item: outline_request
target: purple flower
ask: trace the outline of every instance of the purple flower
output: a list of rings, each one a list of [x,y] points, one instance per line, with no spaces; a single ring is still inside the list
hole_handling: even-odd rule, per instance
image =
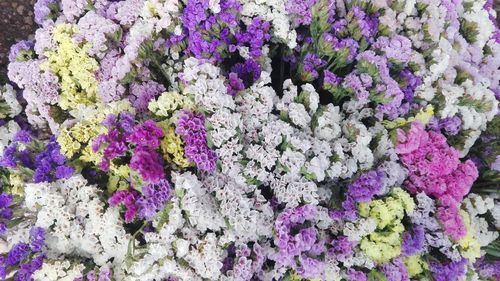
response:
[[[9,61],[12,62],[19,60],[20,61],[24,61],[30,59],[30,58],[32,54],[32,49],[34,45],[31,41],[22,40],[15,44],[11,46],[9,54]]]
[[[7,233],[8,229],[7,225],[4,223],[0,223],[0,235],[5,235]]]
[[[412,232],[406,230],[403,234],[403,239],[401,247],[401,251],[403,255],[407,256],[411,256],[416,254],[421,251],[424,245],[425,236],[424,227],[420,225],[415,225]]]
[[[229,83],[227,86],[227,93],[232,96],[236,96],[238,92],[239,92],[245,89],[245,86],[242,79],[240,79],[236,73],[232,72],[228,74],[230,75],[229,76],[228,79]]]
[[[324,83],[333,86],[337,86],[341,84],[342,82],[342,78],[339,77],[333,73],[327,70],[325,70],[324,73]]]
[[[35,166],[36,168],[33,176],[33,180],[35,183],[44,182],[50,182],[56,179],[58,179],[70,177],[74,170],[70,167],[65,164],[66,158],[61,154],[59,145],[56,141],[54,136],[52,136],[44,151],[41,152],[35,155]]]
[[[7,255],[7,259],[6,263],[10,266],[14,266],[20,263],[21,262],[29,255],[30,251],[30,246],[27,244],[22,242],[13,246],[10,250]]]
[[[415,91],[423,82],[422,78],[413,74],[410,70],[406,68],[400,72],[400,78],[404,79],[405,85],[402,89],[404,94],[404,100],[410,103],[413,102],[414,94]]]
[[[124,205],[126,209],[125,216],[125,222],[128,223],[132,222],[135,217],[137,213],[137,209],[135,203],[137,198],[136,193],[135,191],[123,190],[122,191],[118,191],[116,192],[108,199],[108,203],[113,207],[122,204]]]
[[[461,121],[460,117],[456,116],[452,116],[454,117],[448,117],[441,119],[435,118],[437,117],[432,117],[428,125],[429,129],[437,131],[443,130],[449,135],[455,135],[460,131],[461,127]]]
[[[316,0],[288,0],[285,5],[285,9],[290,16],[290,19],[292,19],[292,23],[294,27],[298,27],[300,25],[310,25],[312,21],[311,7],[315,6]]]
[[[300,207],[286,209],[279,214],[275,222],[275,234],[274,243],[278,248],[278,252],[269,257],[275,261],[278,266],[287,267],[291,267],[296,271],[304,278],[320,278],[324,270],[324,264],[320,261],[304,254],[318,256],[322,255],[326,249],[323,245],[325,241],[318,241],[318,234],[315,227],[306,227],[305,222],[315,219],[317,209],[314,205],[305,205]],[[296,261],[297,257],[300,260],[298,265]]]
[[[409,281],[409,275],[406,267],[404,263],[400,257],[396,258],[391,262],[387,263],[386,263],[380,266],[382,271],[386,277],[388,281]]]
[[[303,278],[311,279],[318,278],[322,278],[326,265],[325,263],[321,261],[304,255],[300,255],[299,258],[300,265],[297,269],[296,267],[296,272]]]
[[[142,196],[136,201],[136,205],[139,211],[139,218],[149,220],[159,211],[162,210],[166,202],[171,196],[171,189],[168,181],[163,179],[156,184],[149,184],[143,187],[142,188]]]
[[[354,245],[352,242],[350,242],[346,236],[341,236],[331,241],[330,244],[332,247],[328,250],[328,254],[335,257],[337,260],[342,261],[353,253],[353,249]]]
[[[207,134],[206,129],[204,126],[204,117],[202,113],[195,113],[185,110],[178,113],[178,117],[176,129],[176,133],[182,137],[184,142],[184,149],[187,159],[195,163],[198,169],[209,172],[215,171],[217,158],[216,153],[209,148],[207,142]]]
[[[159,148],[161,138],[164,136],[163,130],[157,126],[153,120],[147,120],[142,124],[135,126],[132,132],[126,139],[129,142],[134,144],[138,146],[147,147],[154,149]]]
[[[316,54],[315,54],[310,53],[306,54],[301,65],[302,66],[299,71],[300,76],[303,81],[311,81],[318,78],[319,74],[317,70],[322,67],[326,64],[323,60],[316,55]]]
[[[5,235],[8,229],[6,224],[12,219],[13,215],[13,211],[11,206],[13,202],[13,196],[10,194],[6,193],[2,193],[0,196],[0,235]]]
[[[354,182],[349,185],[347,190],[348,194],[351,198],[357,202],[367,202],[371,200],[382,188],[384,184],[384,175],[383,171],[379,170],[374,170],[376,171],[371,171],[362,175]]]
[[[261,72],[261,67],[258,63],[251,59],[245,61],[245,63],[238,63],[233,66],[229,75],[229,84],[227,88],[230,95],[234,96],[240,91],[251,86],[252,84],[260,78]]]
[[[129,165],[132,170],[138,171],[142,178],[146,181],[153,183],[157,183],[164,179],[165,175],[163,167],[163,161],[158,153],[148,148],[144,147],[137,147],[134,151]]]
[[[22,265],[20,267],[15,276],[14,280],[16,281],[20,281],[33,280],[31,276],[34,272],[38,270],[42,267],[44,259],[45,259],[45,254],[40,254],[34,258],[29,262]]]
[[[244,46],[249,45],[249,49],[251,57],[255,59],[262,55],[262,48],[264,44],[268,42],[272,38],[269,32],[270,28],[270,23],[266,21],[262,20],[258,17],[255,17],[247,28],[246,32],[236,32],[235,37],[238,46]]]
[[[30,238],[31,242],[30,247],[31,247],[31,251],[36,252],[41,252],[45,239],[45,229],[44,229],[40,227],[33,227],[30,231]]]
[[[332,219],[337,220],[345,220],[354,221],[358,219],[358,213],[356,201],[350,196],[347,196],[343,202],[342,203],[341,210],[330,210],[329,215]]]
[[[462,259],[458,261],[454,261],[446,263],[440,263],[436,261],[430,262],[429,267],[430,272],[432,272],[432,275],[435,281],[452,281],[457,280],[466,273],[466,266],[468,262],[466,258],[462,258]]]
[[[497,260],[487,261],[484,256],[483,256],[474,263],[474,267],[475,269],[481,277],[486,278],[492,278],[492,280],[500,280],[500,260]]]
[[[150,101],[160,94],[165,91],[165,87],[162,85],[153,81],[148,81],[140,84],[134,82],[130,87],[130,94],[129,99],[132,103],[135,108],[138,112],[143,112],[147,111],[147,108]]]
[[[25,130],[19,130],[14,137],[13,141],[26,143],[30,143],[32,140],[30,132],[29,132]]]
[[[56,167],[55,171],[55,175],[57,179],[66,179],[72,176],[74,172],[74,169],[71,167],[65,165],[61,165],[61,166]]]
[[[351,268],[350,267],[347,271],[348,277],[347,275],[347,280],[350,281],[367,281],[368,279],[365,273],[361,271],[357,271]]]
[[[49,17],[56,11],[58,11],[58,7],[57,0],[39,0],[35,3],[34,8],[35,22],[40,25],[42,25],[45,20]]]
[[[17,147],[15,143],[12,143],[4,149],[4,153],[1,159],[0,160],[0,167],[11,168],[15,168],[17,165],[17,156],[16,158]]]

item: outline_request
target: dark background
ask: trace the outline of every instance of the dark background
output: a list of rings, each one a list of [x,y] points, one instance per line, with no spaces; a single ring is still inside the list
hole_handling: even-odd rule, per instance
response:
[[[8,60],[8,54],[10,46],[16,42],[23,39],[32,39],[36,28],[33,18],[33,6],[36,0],[0,0],[0,84],[7,82],[6,71]],[[500,16],[500,0],[495,0],[495,8]]]

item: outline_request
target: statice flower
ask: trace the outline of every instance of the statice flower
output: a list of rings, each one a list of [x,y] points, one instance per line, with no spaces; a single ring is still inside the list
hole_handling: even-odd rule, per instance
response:
[[[304,59],[303,63],[299,69],[299,75],[301,76],[301,80],[306,81],[311,81],[318,78],[319,77],[318,68],[319,68],[325,65],[325,62],[315,54],[307,54],[304,58]]]
[[[307,25],[311,24],[312,20],[312,16],[310,7],[314,5],[316,1],[314,0],[288,0],[285,6],[287,11],[292,19],[293,26],[296,27],[302,24]]]
[[[10,220],[12,219],[13,215],[12,204],[13,206],[13,196],[10,194],[6,193],[2,193],[1,195],[0,193],[0,235],[4,235],[6,234],[8,229],[7,225]]]
[[[46,257],[45,253],[42,252],[42,247],[45,241],[45,229],[38,227],[33,227],[30,231],[30,243],[21,242],[14,244],[5,255],[0,256],[0,278],[5,279],[6,277],[7,271],[14,272],[13,276],[15,281],[33,280],[31,276],[36,271],[42,267],[43,262]]]
[[[404,165],[409,169],[410,173],[407,183],[407,188],[412,192],[418,192],[423,191],[430,195],[435,196],[443,206],[438,210],[438,216],[442,221],[448,233],[455,239],[461,238],[465,233],[465,229],[463,225],[462,220],[458,213],[457,206],[469,191],[472,184],[478,176],[478,172],[472,161],[468,160],[464,163],[460,163],[458,152],[453,148],[448,146],[446,139],[442,134],[432,131],[428,132],[424,131],[422,124],[418,122],[413,122],[409,131],[405,134],[402,130],[398,130],[398,138],[399,142],[396,147],[396,152],[398,152]]]
[[[180,111],[178,114],[178,118],[176,126],[176,133],[182,137],[185,145],[184,149],[187,159],[195,163],[198,169],[209,172],[215,171],[215,163],[217,159],[217,155],[208,146],[207,142],[206,129],[204,123],[204,117],[202,113],[191,112],[187,111]]]
[[[356,202],[367,202],[371,200],[382,188],[384,184],[384,180],[385,174],[380,170],[374,170],[376,171],[371,171],[362,175],[354,182],[347,187],[348,196],[352,197]]]
[[[368,278],[364,272],[355,270],[356,269],[349,268],[347,271],[347,280],[352,281],[367,281],[368,279]]]
[[[32,50],[34,46],[33,42],[24,40],[23,40],[11,46],[11,48],[9,54],[9,61],[11,62],[18,61],[25,61],[30,59],[32,55]]]
[[[144,219],[150,220],[156,212],[162,210],[167,200],[170,199],[171,193],[172,192],[169,184],[166,180],[162,180],[155,184],[150,184],[143,187],[141,191],[142,195],[136,202],[139,212],[138,211],[139,218]]]
[[[269,32],[270,30],[270,26],[269,22],[263,20],[259,17],[255,17],[250,24],[249,24],[244,32],[237,32],[235,35],[236,45],[241,46],[248,46],[250,55],[253,59],[257,59],[262,56],[262,47],[270,40],[271,36]],[[231,44],[229,50],[231,52]]]
[[[130,169],[138,171],[144,180],[149,181],[153,183],[157,183],[164,179],[165,175],[163,165],[163,161],[158,153],[150,149],[143,147],[139,147],[134,150],[134,152],[130,161]]]
[[[392,262],[381,265],[381,270],[384,274],[388,281],[409,281],[410,279],[405,265],[403,261],[400,257],[396,258],[392,261]]]
[[[163,130],[157,126],[155,122],[151,120],[146,120],[145,122],[134,127],[130,135],[127,136],[126,139],[128,142],[134,144],[139,147],[148,147],[154,149],[158,148],[160,145],[160,140],[164,135]]]
[[[61,179],[68,178],[74,173],[74,169],[66,164],[65,165],[66,159],[61,153],[59,144],[56,142],[55,137],[52,137],[47,145],[45,150],[35,155],[35,164],[36,168],[33,177],[33,181],[36,183],[47,181],[51,182],[57,179]]]
[[[341,261],[345,260],[347,257],[353,254],[355,244],[347,239],[349,238],[345,236],[341,236],[331,241],[330,244],[332,247],[328,249],[328,255],[329,255],[333,256],[336,260]]]
[[[233,245],[228,248],[228,257],[225,258],[224,263],[223,272],[227,272],[237,280],[251,280],[255,276],[259,276],[258,274],[262,272],[262,267],[267,258],[265,249],[260,245],[258,243],[254,243],[252,247],[250,247],[245,244],[237,246],[237,247]]]
[[[130,222],[136,217],[137,213],[137,208],[135,204],[135,203],[137,199],[137,193],[133,191],[123,190],[125,191],[118,191],[116,192],[109,198],[108,203],[112,206],[116,206],[122,204],[123,204],[126,209],[125,216],[124,215],[125,221],[126,222]]]
[[[165,91],[165,87],[158,83],[151,81],[140,83],[135,83],[131,85],[130,90],[131,94],[129,97],[129,99],[138,112],[143,112],[147,110],[149,102]]]
[[[319,237],[317,237],[318,231],[313,227],[301,227],[306,221],[310,221],[314,219],[317,211],[313,205],[306,205],[300,207],[284,210],[278,217],[275,223],[276,238],[274,242],[278,248],[278,252],[271,256],[270,258],[276,261],[279,266],[290,267],[297,271],[303,278],[319,278],[323,275],[324,263],[320,260],[305,255],[309,252],[315,252],[315,255],[319,255],[315,248],[322,244],[318,241]],[[296,235],[290,230],[297,228]]]
[[[497,260],[489,261],[483,256],[474,263],[474,267],[477,271],[479,275],[480,276],[484,278],[489,278],[500,279],[500,261]]]
[[[433,278],[437,281],[449,281],[456,280],[465,275],[466,271],[467,263],[467,259],[463,258],[461,260],[454,262],[440,263],[436,261],[431,262],[429,269],[433,274]]]
[[[410,256],[414,255],[418,253],[423,249],[425,240],[425,231],[424,227],[420,225],[415,225],[412,230],[405,231],[402,238],[403,240],[401,246],[401,250],[402,254],[406,256]]]
[[[50,18],[55,15],[55,13],[59,11],[58,1],[56,0],[39,0],[35,3],[34,8],[34,12],[35,22],[40,25],[41,25],[49,18]]]
[[[252,84],[260,78],[261,72],[261,66],[253,60],[250,59],[245,61],[245,63],[238,63],[233,66],[229,75],[229,83],[227,87],[227,91],[229,95],[234,96],[240,91],[251,86]]]
[[[246,280],[454,280],[498,278],[498,264],[490,257],[497,252],[500,221],[499,197],[492,193],[500,171],[494,137],[498,134],[500,83],[500,37],[491,0],[334,1],[328,0],[36,0],[34,17],[39,26],[33,41],[21,41],[10,49],[8,71],[10,85],[0,86],[0,155],[0,279],[25,280],[195,280],[241,281]]]
[[[103,124],[109,128],[108,132],[95,137],[92,144],[92,149],[95,153],[102,150],[103,156],[99,165],[102,170],[108,171],[113,164],[123,157],[131,153],[129,167],[140,174],[143,180],[153,183],[157,183],[165,177],[163,166],[163,160],[157,151],[160,145],[160,141],[164,134],[162,129],[158,127],[154,121],[148,120],[141,124],[134,125],[133,115],[125,112],[118,116],[111,114],[104,120]]]
[[[448,117],[440,119],[434,117],[433,116],[428,124],[429,129],[437,131],[444,130],[447,134],[452,135],[457,135],[460,130],[461,124],[462,122],[460,118],[456,116],[452,116],[454,117]]]

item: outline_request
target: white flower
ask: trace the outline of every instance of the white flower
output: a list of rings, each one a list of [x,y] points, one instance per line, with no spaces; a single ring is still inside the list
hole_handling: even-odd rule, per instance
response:
[[[57,257],[61,255],[73,255],[88,258],[92,258],[97,265],[105,265],[110,258],[114,259],[113,263],[117,266],[121,264],[126,255],[129,236],[125,231],[117,208],[109,208],[104,211],[104,204],[98,197],[99,192],[95,186],[87,185],[87,181],[79,174],[66,180],[60,180],[53,183],[27,184],[25,190],[25,202],[27,210],[36,213],[36,225],[47,229],[46,239],[47,253],[49,257]]]
[[[12,118],[18,115],[22,112],[22,107],[19,103],[16,97],[16,92],[12,86],[8,84],[7,84],[2,87],[0,87],[0,100],[2,100],[6,103],[8,107],[8,111],[6,112],[7,116]]]
[[[184,195],[181,200],[181,207],[186,213],[190,224],[201,232],[204,232],[209,229],[214,231],[218,231],[225,227],[225,222],[220,214],[217,210],[217,206],[213,197],[208,193],[206,188],[203,188],[202,183],[198,180],[196,176],[190,173],[185,173],[183,174],[174,174],[173,179],[176,189],[180,189],[184,191]]]

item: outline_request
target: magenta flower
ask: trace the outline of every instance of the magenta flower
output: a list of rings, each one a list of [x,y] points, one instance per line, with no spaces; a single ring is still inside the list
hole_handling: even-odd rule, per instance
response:
[[[129,165],[132,170],[138,171],[142,178],[147,181],[154,183],[157,183],[161,180],[165,178],[165,174],[163,168],[163,161],[158,153],[146,147],[139,147],[135,149]]]

